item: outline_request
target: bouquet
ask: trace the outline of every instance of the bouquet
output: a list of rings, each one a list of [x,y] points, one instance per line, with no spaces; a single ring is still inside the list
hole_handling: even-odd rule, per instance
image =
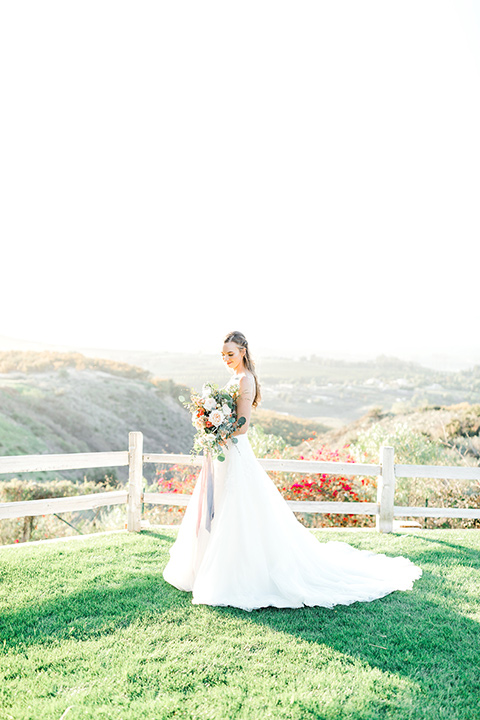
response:
[[[237,437],[232,437],[232,433],[246,422],[244,417],[236,418],[236,402],[239,395],[238,385],[233,385],[229,388],[219,390],[215,383],[205,383],[200,394],[193,392],[188,402],[182,395],[178,398],[192,414],[192,422],[197,431],[194,440],[193,452],[196,456],[202,451],[221,461],[226,460],[223,451],[229,437],[234,444],[238,442]]]

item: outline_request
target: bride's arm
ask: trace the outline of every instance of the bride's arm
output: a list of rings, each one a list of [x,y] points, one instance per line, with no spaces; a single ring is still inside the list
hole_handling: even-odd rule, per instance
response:
[[[241,377],[239,384],[240,393],[237,399],[237,418],[244,417],[245,419],[245,423],[233,433],[233,436],[244,434],[247,432],[249,426],[251,415],[253,398],[253,385],[250,379],[246,377]]]

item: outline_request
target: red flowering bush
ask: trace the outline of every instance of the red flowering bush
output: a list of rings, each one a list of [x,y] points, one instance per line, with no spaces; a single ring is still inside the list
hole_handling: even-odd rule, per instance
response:
[[[296,473],[271,473],[272,478],[286,500],[297,500],[343,502],[362,502],[375,501],[376,491],[376,484],[373,479],[366,477],[354,477],[350,478],[334,475],[320,474],[316,475]],[[296,513],[299,520],[308,527],[343,526],[372,526],[375,519],[371,516],[349,514],[345,515],[336,514]],[[355,459],[350,453],[348,444],[340,450],[332,450],[324,446],[320,447],[312,452],[308,458],[301,455],[294,459],[329,462],[354,463]]]
[[[158,466],[156,472],[156,483],[158,492],[165,493],[178,493],[191,494],[193,490],[200,471],[200,467],[193,468],[189,466],[176,464],[167,466]]]
[[[192,495],[200,470],[199,466],[191,467],[193,466],[176,464],[174,465],[157,465],[156,474],[153,484],[148,487],[148,492],[170,493],[187,494]],[[149,520],[153,524],[175,524],[180,523],[185,512],[186,506],[175,506],[155,505],[145,507],[144,518]]]

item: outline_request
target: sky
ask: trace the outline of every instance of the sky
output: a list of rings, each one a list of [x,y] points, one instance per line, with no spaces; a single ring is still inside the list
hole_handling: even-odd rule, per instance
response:
[[[228,330],[242,330],[257,353],[357,357],[395,355],[434,364],[440,356],[459,363],[480,362],[478,285],[480,252],[480,0],[379,0],[202,2],[38,1],[2,4],[0,11],[1,114],[0,189],[3,207],[0,214],[0,336],[64,346],[217,353]]]

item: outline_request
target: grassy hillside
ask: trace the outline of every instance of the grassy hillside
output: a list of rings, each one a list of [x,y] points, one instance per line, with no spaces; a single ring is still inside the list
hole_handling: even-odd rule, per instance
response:
[[[7,455],[102,451],[128,449],[128,431],[143,431],[146,452],[189,452],[193,436],[189,414],[179,405],[178,394],[185,389],[172,382],[155,379],[144,369],[105,360],[92,360],[76,354],[38,353],[0,353],[0,455]],[[70,478],[75,472],[61,474]]]
[[[379,409],[371,411],[361,418],[340,428],[334,429],[322,434],[319,439],[309,443],[310,447],[320,444],[324,444],[332,448],[340,448],[347,444],[356,443],[359,437],[366,432],[371,431],[374,426],[381,432],[394,435],[397,427],[407,427],[413,432],[447,449],[451,457],[451,464],[476,466],[480,464],[480,404],[461,403],[449,406],[429,406],[415,410],[405,410],[397,412],[384,412]]]
[[[265,433],[280,436],[285,440],[288,445],[295,446],[313,435],[321,435],[329,430],[329,426],[311,419],[300,418],[260,408],[255,408],[252,413],[251,420],[252,425],[258,425],[263,429]]]

